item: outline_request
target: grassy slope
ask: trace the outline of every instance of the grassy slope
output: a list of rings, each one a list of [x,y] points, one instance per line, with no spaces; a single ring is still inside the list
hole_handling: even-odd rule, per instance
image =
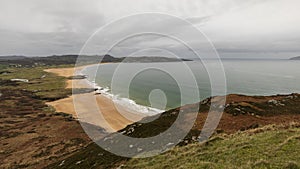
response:
[[[6,66],[8,65],[0,64],[0,71],[6,69],[8,67]]]
[[[149,168],[153,169],[158,168],[222,168],[289,168],[300,168],[300,159],[299,155],[300,149],[300,128],[295,126],[288,129],[281,128],[279,129],[273,126],[266,126],[266,127],[245,132],[233,134],[234,135],[219,135],[214,137],[209,141],[205,143],[196,143],[181,147],[177,147],[170,151],[161,155],[150,158],[142,159],[132,159],[123,165],[124,168]]]
[[[12,73],[5,74],[1,74],[0,77],[1,81],[8,81],[13,78],[28,79],[30,83],[17,82],[16,85],[12,85],[0,86],[0,89],[13,90],[24,90],[28,91],[33,92],[36,97],[43,100],[54,100],[58,99],[63,98],[71,94],[71,90],[67,90],[65,89],[66,83],[66,79],[63,77],[56,76],[55,74],[49,73],[43,71],[44,67],[38,67],[34,68],[9,68],[5,70],[10,72]],[[46,76],[43,79],[42,76]]]
[[[42,71],[46,67],[28,68],[6,68],[4,65],[0,70],[0,98],[0,143],[1,147],[0,154],[0,168],[42,168],[56,161],[59,161],[89,143],[89,140],[79,124],[68,115],[63,113],[56,113],[54,109],[46,105],[44,102],[66,97],[71,94],[71,90],[65,90],[65,78],[49,73]],[[29,83],[19,82],[11,82],[10,78],[24,78],[29,80]]]

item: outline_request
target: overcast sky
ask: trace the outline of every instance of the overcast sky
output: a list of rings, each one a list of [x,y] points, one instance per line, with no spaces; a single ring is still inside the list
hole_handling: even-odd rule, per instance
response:
[[[78,54],[89,37],[96,31],[105,25],[126,16],[136,14],[148,12],[156,12],[170,15],[185,19],[192,24],[207,36],[215,46],[221,57],[272,58],[288,58],[294,56],[300,55],[300,0],[294,0],[181,0],[66,0],[0,0],[0,55],[18,55],[43,56],[57,54]],[[124,20],[117,29],[107,29],[105,34],[107,39],[101,39],[95,52],[101,51],[101,46],[104,42],[108,42],[111,37],[119,37],[119,34],[125,35],[136,30],[139,26],[149,27],[158,27],[155,29],[164,32],[169,31],[175,36],[183,33],[189,42],[197,46],[197,50],[204,50],[205,45],[202,45],[203,41],[190,34],[187,27],[182,25],[176,25],[177,22],[160,21],[158,22],[142,17],[138,20],[126,22]],[[113,54],[119,56],[130,55],[134,49],[142,50],[164,46],[178,47],[184,56],[184,50],[169,40],[159,37],[153,37],[144,36],[128,41],[115,49]],[[153,55],[156,50],[151,50]],[[139,54],[146,54],[142,52]]]

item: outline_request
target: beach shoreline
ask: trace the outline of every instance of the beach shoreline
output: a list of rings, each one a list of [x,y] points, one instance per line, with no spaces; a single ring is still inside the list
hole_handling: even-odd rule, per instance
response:
[[[115,132],[126,127],[126,126],[142,119],[148,115],[136,112],[130,112],[124,107],[113,102],[113,100],[103,95],[95,94],[95,92],[89,92],[91,93],[78,94],[74,94],[69,97],[45,103],[55,108],[57,112],[62,112],[70,114],[81,122],[86,122],[100,127],[104,129],[108,132]],[[69,77],[80,74],[82,70],[88,67],[97,65],[95,64],[85,66],[66,68],[57,68],[45,69],[44,71],[58,75],[58,76]],[[87,79],[70,79],[66,81],[66,88],[70,89],[91,88],[96,88],[91,85]]]

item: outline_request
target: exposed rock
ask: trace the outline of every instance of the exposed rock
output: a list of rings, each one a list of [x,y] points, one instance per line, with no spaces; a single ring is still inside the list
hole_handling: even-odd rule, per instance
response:
[[[167,146],[171,146],[175,144],[173,143],[169,143],[165,146],[169,147]]]
[[[137,148],[137,152],[140,152],[144,150],[141,148]]]
[[[30,81],[27,79],[10,79],[10,81],[19,82],[24,82],[28,83]]]
[[[59,165],[60,166],[64,165],[65,161],[64,159]]]
[[[77,161],[76,164],[77,165],[83,162],[81,161]]]
[[[276,104],[274,105],[278,104],[278,101],[273,99],[271,100],[269,100],[268,103],[272,104]]]

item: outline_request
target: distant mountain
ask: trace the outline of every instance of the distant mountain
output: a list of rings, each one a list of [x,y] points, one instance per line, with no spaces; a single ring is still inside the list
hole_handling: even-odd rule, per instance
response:
[[[190,61],[192,60],[185,59],[181,59],[162,57],[144,57],[146,56],[140,57],[123,57],[119,58],[108,55],[81,55],[79,58],[78,55],[52,55],[54,56],[40,57],[36,57],[14,56],[0,56],[0,64],[6,64],[19,65],[23,66],[28,67],[43,65],[57,65],[76,64],[77,60],[81,65],[97,63],[101,61],[102,62],[124,62],[129,63],[135,62],[139,63],[160,62],[171,62],[186,61]]]
[[[140,57],[127,57],[121,58],[122,60],[122,62],[130,63],[135,62],[139,63],[143,63],[160,62],[171,62],[188,61],[193,61],[188,59],[171,58],[166,57],[152,56],[142,56]]]
[[[23,56],[17,56],[13,55],[15,56],[0,56],[0,60],[17,60],[24,59],[27,57]]]
[[[290,58],[290,60],[300,60],[300,56],[298,56],[296,57]]]
[[[27,67],[29,67],[41,65],[59,65],[76,64],[77,60],[81,59],[80,60],[80,64],[88,64],[100,62],[100,60],[103,62],[119,62],[123,60],[120,58],[116,58],[109,55],[100,56],[96,55],[87,56],[89,55],[87,55],[83,57],[78,57],[78,55],[52,55],[54,56],[40,57],[34,57],[14,56],[0,56],[0,64],[21,65]]]
[[[55,65],[62,64],[76,64],[76,62],[80,63],[81,64],[87,64],[100,62],[120,62],[121,60],[120,58],[116,58],[112,56],[108,55],[80,55],[80,58],[79,55],[52,55],[54,56],[42,57],[31,57],[30,59],[34,61],[35,62],[44,62]]]

